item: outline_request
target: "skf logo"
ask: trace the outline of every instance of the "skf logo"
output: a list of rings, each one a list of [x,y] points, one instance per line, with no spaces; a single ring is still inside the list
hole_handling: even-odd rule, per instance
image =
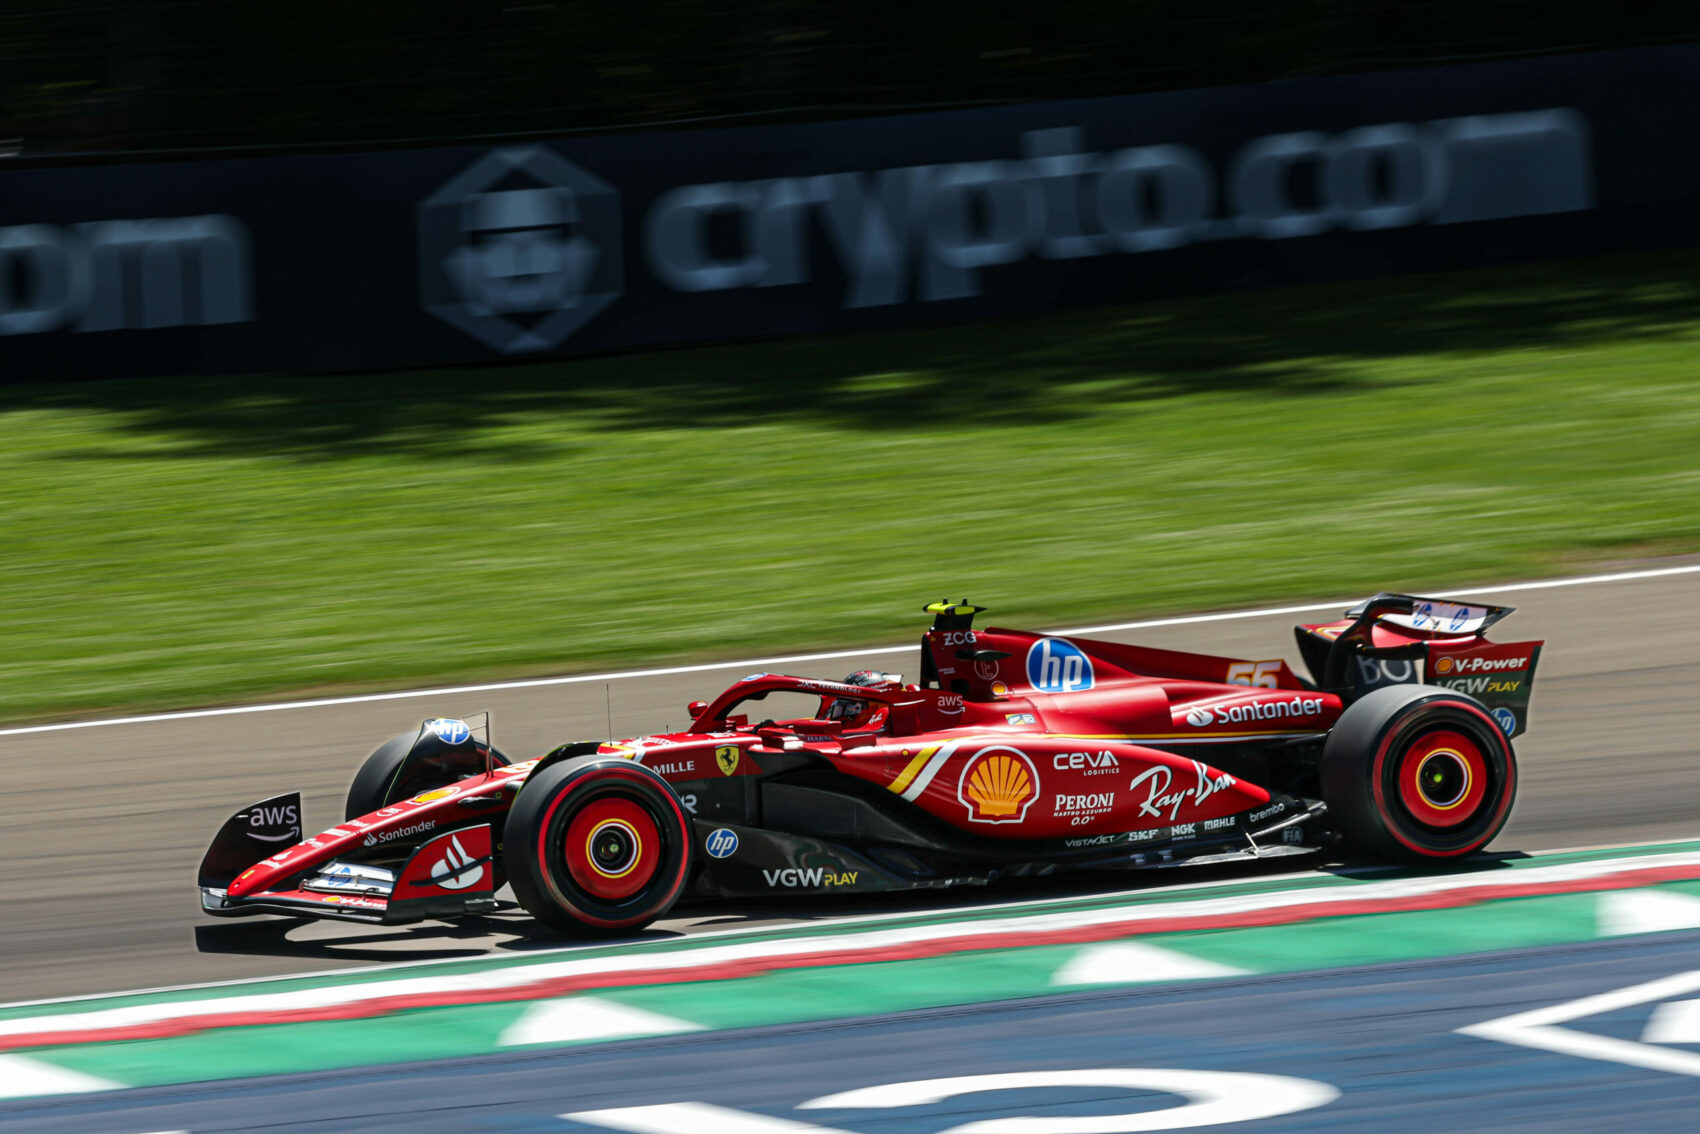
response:
[[[620,296],[623,290],[619,195],[615,189],[544,146],[493,149],[420,204],[418,216],[423,304],[428,311],[503,354],[552,350]]]
[[[996,823],[1021,821],[1038,794],[1038,777],[1036,769],[1027,756],[1018,750],[1007,746],[992,746],[979,751],[966,764],[959,782],[959,801],[967,808],[970,822]]]
[[[741,749],[735,745],[724,745],[716,748],[715,753],[716,764],[724,775],[729,776],[735,774],[740,763]]]

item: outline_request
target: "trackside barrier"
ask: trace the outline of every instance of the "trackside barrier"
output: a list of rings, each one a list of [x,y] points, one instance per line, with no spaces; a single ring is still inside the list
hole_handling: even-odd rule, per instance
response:
[[[366,153],[7,169],[0,173],[0,375],[9,381],[97,375],[396,367],[586,353],[1004,316],[1139,298],[1339,280],[1700,242],[1700,158],[1681,127],[1700,106],[1700,48],[1679,46],[1269,84],[839,122]]]

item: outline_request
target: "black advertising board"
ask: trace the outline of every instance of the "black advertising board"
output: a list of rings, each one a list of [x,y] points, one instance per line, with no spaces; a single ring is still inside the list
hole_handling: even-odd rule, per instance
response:
[[[999,317],[1083,305],[1700,243],[1700,157],[1688,142],[1688,123],[1700,105],[1700,48],[1663,48],[820,124],[593,137],[501,145],[0,171],[0,375],[11,381],[126,374],[383,368],[600,353],[661,346]]]

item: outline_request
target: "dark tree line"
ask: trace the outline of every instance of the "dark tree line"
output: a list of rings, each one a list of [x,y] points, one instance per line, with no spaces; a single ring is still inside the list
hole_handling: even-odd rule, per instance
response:
[[[1605,4],[1560,0],[1057,0],[991,3],[962,0],[657,0],[650,2],[439,0],[9,0],[0,4],[0,144],[32,154],[463,138],[521,132],[611,129],[732,118],[765,121],[1115,93],[1526,54],[1700,39],[1700,8],[1690,3]]]

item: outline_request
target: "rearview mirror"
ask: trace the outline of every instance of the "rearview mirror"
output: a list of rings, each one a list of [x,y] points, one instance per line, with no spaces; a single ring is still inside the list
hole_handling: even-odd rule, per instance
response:
[[[696,721],[708,707],[708,702],[697,700],[688,703],[687,712],[691,720]]]

